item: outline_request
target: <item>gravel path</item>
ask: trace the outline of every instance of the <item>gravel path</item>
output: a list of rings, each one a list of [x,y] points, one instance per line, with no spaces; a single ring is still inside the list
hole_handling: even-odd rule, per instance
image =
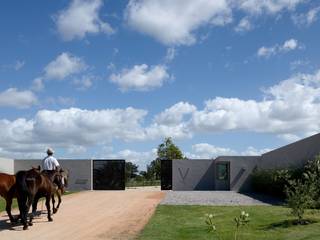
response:
[[[63,197],[62,203],[58,213],[53,215],[54,222],[47,222],[46,213],[34,219],[34,225],[24,232],[21,225],[11,225],[5,212],[0,213],[0,240],[55,240],[59,239],[78,240],[133,239],[141,231],[152,215],[156,207],[165,194],[154,188],[139,189],[120,191],[89,191],[71,194]],[[37,209],[41,210],[41,203]],[[13,213],[17,214],[16,208]]]
[[[279,202],[269,197],[263,197],[256,195],[251,197],[246,195],[235,192],[229,191],[168,191],[165,198],[161,202],[160,204],[165,205],[208,205],[225,206],[236,205],[234,206],[247,205],[264,205],[279,204]]]

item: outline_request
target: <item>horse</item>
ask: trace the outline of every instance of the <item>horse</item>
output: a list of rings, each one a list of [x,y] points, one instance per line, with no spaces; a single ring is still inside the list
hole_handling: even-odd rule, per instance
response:
[[[62,178],[62,185],[61,189],[59,186],[58,188],[55,195],[57,195],[58,199],[58,203],[56,209],[55,206],[55,202],[54,195],[52,196],[53,212],[54,214],[57,213],[61,203],[61,197],[65,191],[65,187],[66,189],[68,186],[69,171],[66,169],[60,169],[59,172],[61,174]]]
[[[50,174],[45,174],[40,172],[40,167],[37,169],[33,168],[33,169],[26,171],[19,171],[16,175],[16,183],[18,202],[21,219],[23,226],[23,230],[28,230],[28,225],[31,226],[33,225],[32,221],[36,212],[38,200],[42,197],[46,197],[46,204],[48,221],[53,221],[51,216],[50,201],[52,197],[55,193],[58,188],[62,188],[62,176],[58,171],[54,171]],[[29,219],[29,224],[27,221],[28,214],[31,204],[32,206],[32,213]]]
[[[13,217],[11,213],[11,207],[13,198],[15,198],[17,194],[16,193],[16,185],[15,187],[16,180],[15,175],[12,175],[4,173],[0,173],[0,196],[1,196],[5,199],[6,203],[6,211],[8,215],[11,222],[12,223],[16,222],[18,220],[14,218]]]

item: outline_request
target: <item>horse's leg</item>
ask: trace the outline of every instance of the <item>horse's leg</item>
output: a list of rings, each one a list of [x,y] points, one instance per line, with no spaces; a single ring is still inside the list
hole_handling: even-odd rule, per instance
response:
[[[20,213],[21,221],[23,225],[23,230],[27,230],[28,228],[27,219],[27,215],[26,208],[27,210],[26,203],[26,198],[25,196],[22,196],[18,197],[18,204]]]
[[[58,199],[58,203],[56,211],[57,212],[60,206],[61,202],[61,190],[58,190],[57,193]]]
[[[39,200],[39,196],[37,195],[36,195],[32,204],[32,219],[33,219],[36,214],[37,210],[37,205]],[[30,222],[32,226],[32,220]]]
[[[54,215],[57,211],[57,209],[55,207],[55,194],[52,194],[51,198],[52,200],[52,205],[53,213]]]
[[[48,221],[51,221],[49,222],[53,221],[53,220],[51,216],[50,203],[51,194],[47,194],[46,199],[46,205],[48,216]]]
[[[26,210],[27,215],[28,215],[30,208],[33,205],[34,201],[34,197],[36,197],[32,194],[30,192],[28,196],[27,207],[27,212]],[[29,220],[29,226],[32,226],[33,225],[32,221],[34,217],[33,211],[30,215]]]
[[[11,213],[12,199],[12,197],[11,196],[7,196],[6,199],[6,211],[9,217],[11,223],[17,222],[17,219],[14,219]]]

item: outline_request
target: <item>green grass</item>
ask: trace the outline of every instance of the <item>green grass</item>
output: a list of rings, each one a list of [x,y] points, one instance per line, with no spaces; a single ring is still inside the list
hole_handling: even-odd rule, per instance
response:
[[[132,180],[134,181],[130,181],[126,182],[126,187],[128,188],[133,187],[150,186],[160,186],[161,184],[160,180],[152,180],[138,181]]]
[[[305,217],[313,222],[308,225],[299,226],[294,224],[294,219],[290,214],[290,209],[279,206],[257,206],[235,207],[196,206],[166,206],[160,205],[156,210],[155,214],[137,239],[142,240],[160,240],[167,239],[182,240],[218,239],[225,240],[234,239],[233,236],[235,226],[234,217],[239,215],[242,209],[250,214],[250,223],[242,228],[238,240],[287,240],[320,240],[320,211],[314,210],[309,210]],[[213,233],[209,233],[205,224],[205,213],[212,213],[216,214],[216,227],[220,237],[219,239]]]

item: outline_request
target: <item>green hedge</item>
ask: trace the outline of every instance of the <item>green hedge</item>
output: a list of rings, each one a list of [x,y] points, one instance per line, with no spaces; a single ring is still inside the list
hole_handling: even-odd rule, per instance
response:
[[[296,179],[301,178],[303,170],[304,169],[293,169],[289,170],[257,170],[253,172],[252,177],[252,187],[255,192],[261,193],[273,196],[284,199],[286,196],[285,191],[285,187],[287,183],[288,179]]]

